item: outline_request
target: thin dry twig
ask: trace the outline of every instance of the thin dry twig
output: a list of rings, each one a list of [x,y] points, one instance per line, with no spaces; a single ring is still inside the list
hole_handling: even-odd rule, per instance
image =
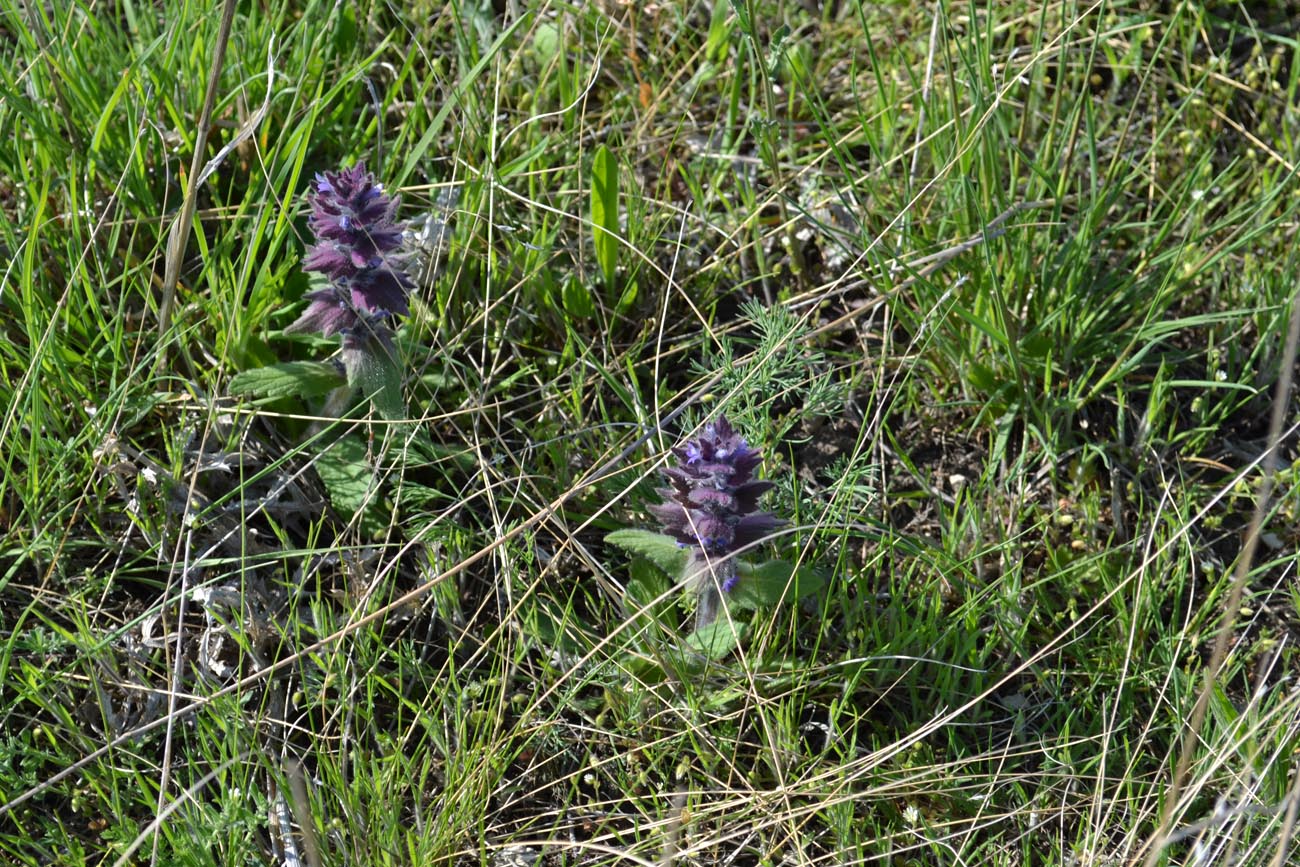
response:
[[[237,4],[235,0],[225,0],[204,101],[196,131],[194,148],[186,193],[180,212],[172,225],[168,240],[162,296],[159,311],[159,337],[164,338],[168,328],[181,266],[193,222],[199,185],[204,177],[202,161],[206,148],[213,110]],[[159,364],[167,355],[164,347],[159,354]]]
[[[1270,867],[1281,867],[1285,863],[1290,841],[1293,835],[1297,818],[1297,809],[1300,805],[1300,767],[1296,767],[1292,787],[1287,797],[1287,806],[1278,840],[1277,848],[1274,857],[1270,863]]]
[[[1231,590],[1225,603],[1210,662],[1205,671],[1204,682],[1191,715],[1157,830],[1145,845],[1147,850],[1143,866],[1151,867],[1172,838],[1169,829],[1180,800],[1213,691],[1225,660],[1240,608],[1251,566],[1260,540],[1272,493],[1278,448],[1290,402],[1293,367],[1300,335],[1300,294],[1294,299],[1286,342],[1279,364],[1280,371],[1271,415],[1268,441],[1261,463],[1262,478],[1242,552],[1238,558]]]

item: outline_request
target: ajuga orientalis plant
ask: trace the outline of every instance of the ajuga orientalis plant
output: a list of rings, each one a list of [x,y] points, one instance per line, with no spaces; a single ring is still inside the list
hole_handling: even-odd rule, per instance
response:
[[[677,462],[663,471],[670,486],[658,490],[665,502],[648,507],[651,513],[661,521],[664,531],[692,553],[687,567],[693,589],[698,598],[696,629],[709,625],[717,617],[721,595],[734,589],[739,579],[734,554],[783,527],[786,521],[758,508],[759,497],[775,485],[771,482],[753,477],[761,461],[761,453],[735,431],[726,417],[722,416],[704,426],[701,436],[671,450]]]
[[[350,383],[363,386],[379,380],[382,373],[394,367],[391,323],[409,312],[408,295],[414,284],[401,251],[403,226],[395,217],[400,200],[387,194],[361,161],[350,169],[316,174],[307,197],[311,209],[308,224],[316,240],[303,262],[303,270],[322,274],[328,284],[307,294],[308,307],[288,331],[318,331],[327,336],[341,334],[343,341],[343,361]]]

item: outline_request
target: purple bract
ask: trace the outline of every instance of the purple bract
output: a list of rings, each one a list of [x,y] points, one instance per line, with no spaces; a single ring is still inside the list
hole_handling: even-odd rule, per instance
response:
[[[774,486],[772,482],[754,479],[753,475],[761,461],[760,452],[750,446],[733,428],[724,415],[706,425],[700,437],[672,450],[679,463],[663,471],[671,486],[658,491],[667,501],[648,508],[660,520],[665,531],[683,545],[695,547],[707,558],[721,558],[763,538],[785,525],[785,521],[768,512],[758,510],[758,497]],[[737,580],[734,569],[726,571],[722,586],[723,591],[731,590]]]

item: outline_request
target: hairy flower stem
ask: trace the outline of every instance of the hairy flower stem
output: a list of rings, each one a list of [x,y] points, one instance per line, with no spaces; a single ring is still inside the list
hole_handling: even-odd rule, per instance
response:
[[[721,607],[721,591],[719,585],[715,582],[709,582],[699,589],[696,614],[695,628],[697,632],[713,624],[716,620]]]
[[[722,607],[722,588],[732,586],[736,580],[735,562],[729,557],[719,561],[701,563],[695,577],[697,585],[697,604],[695,624],[695,630],[698,631],[713,624],[717,619]]]

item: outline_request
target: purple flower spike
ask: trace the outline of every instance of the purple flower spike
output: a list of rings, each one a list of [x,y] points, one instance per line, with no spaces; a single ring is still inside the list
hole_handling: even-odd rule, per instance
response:
[[[395,219],[398,199],[387,196],[373,175],[360,163],[349,169],[317,174],[307,197],[312,211],[307,220],[317,242],[308,251],[302,265],[304,270],[319,272],[329,279],[332,287],[308,294],[309,306],[290,331],[320,331],[328,336],[337,333],[355,333],[363,324],[373,328],[375,318],[409,314],[408,294],[414,283],[405,270],[406,264],[400,252],[403,225]]]
[[[758,497],[773,486],[772,482],[754,479],[753,475],[761,460],[761,454],[733,429],[725,416],[705,426],[700,438],[672,450],[679,463],[663,471],[670,486],[658,490],[666,502],[648,507],[652,514],[660,520],[665,531],[684,546],[696,548],[705,561],[725,560],[726,556],[769,535],[784,525],[785,521],[768,512],[758,511]],[[737,580],[735,569],[724,567],[720,573],[722,591],[731,591]]]

